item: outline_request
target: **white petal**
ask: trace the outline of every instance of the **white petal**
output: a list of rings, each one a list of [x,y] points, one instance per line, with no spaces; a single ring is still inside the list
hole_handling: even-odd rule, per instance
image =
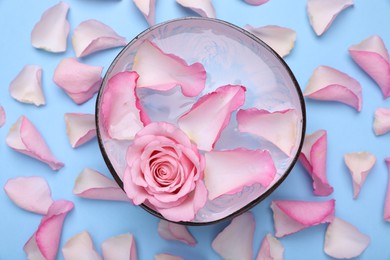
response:
[[[193,237],[189,232],[186,226],[166,221],[167,220],[161,220],[158,224],[158,232],[161,237],[168,240],[176,240],[192,246],[196,245],[196,241]]]
[[[4,127],[4,125],[6,121],[6,113],[3,107],[3,106],[0,105],[0,129],[3,125]]]
[[[284,248],[280,241],[274,237],[270,234],[267,234],[264,238],[257,256],[256,260],[283,260]]]
[[[103,242],[102,247],[102,251],[104,260],[137,260],[137,254],[135,240],[132,234],[122,234],[108,239]]]
[[[67,135],[69,139],[71,146],[75,148],[89,141],[96,136],[95,118],[94,114],[70,113],[65,113],[64,117],[66,125]]]
[[[211,0],[176,0],[176,2],[184,7],[189,8],[203,17],[214,18],[216,17],[215,10],[214,8]]]
[[[170,254],[164,253],[162,253],[154,256],[154,260],[184,260],[184,258]]]
[[[244,0],[245,2],[251,5],[255,5],[256,6],[264,4],[268,2],[270,0]]]
[[[390,131],[390,108],[377,108],[375,112],[373,128],[376,135],[382,135]]]
[[[100,255],[95,251],[92,240],[90,235],[87,231],[83,231],[69,239],[65,244],[62,249],[62,252],[65,260],[100,260],[102,259]]]
[[[133,1],[137,7],[141,12],[144,16],[150,26],[154,25],[155,23],[155,0],[133,0]]]

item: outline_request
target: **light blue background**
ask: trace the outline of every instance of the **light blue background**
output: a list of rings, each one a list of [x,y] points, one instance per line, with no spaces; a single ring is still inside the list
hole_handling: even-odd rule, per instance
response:
[[[273,24],[293,28],[297,33],[297,41],[292,52],[286,59],[303,90],[314,68],[320,65],[329,65],[346,73],[359,80],[363,89],[363,110],[359,113],[344,104],[307,100],[307,134],[325,128],[328,132],[328,146],[327,169],[329,181],[336,191],[327,198],[316,197],[312,195],[311,181],[299,162],[285,182],[267,199],[253,209],[257,224],[253,245],[253,253],[256,257],[263,236],[268,232],[274,233],[271,210],[269,206],[272,199],[326,200],[336,198],[336,215],[346,220],[371,237],[371,243],[360,259],[390,259],[390,224],[383,221],[383,208],[388,175],[384,159],[390,155],[390,134],[376,137],[372,131],[373,115],[377,107],[390,107],[390,100],[384,100],[378,86],[353,62],[348,53],[347,48],[373,34],[379,34],[390,49],[390,2],[385,0],[355,0],[355,6],[344,11],[322,37],[317,37],[308,23],[305,0],[270,0],[267,4],[256,7],[245,4],[242,0],[213,0],[217,17],[240,26],[247,24],[261,26]],[[158,220],[141,209],[125,203],[96,201],[78,198],[72,194],[73,184],[80,171],[87,167],[109,174],[100,154],[96,139],[77,149],[72,149],[68,143],[63,115],[67,112],[94,112],[94,99],[80,106],[76,105],[52,81],[53,72],[59,61],[65,57],[75,57],[69,36],[67,53],[53,54],[32,48],[29,34],[43,12],[58,1],[42,0],[38,1],[2,0],[0,6],[0,101],[7,113],[7,123],[0,130],[0,187],[11,177],[36,175],[44,177],[51,187],[53,199],[67,199],[75,202],[75,209],[66,217],[60,247],[70,238],[85,229],[92,235],[96,249],[101,252],[100,244],[107,238],[127,232],[134,234],[136,240],[139,259],[152,259],[155,254],[165,252],[182,256],[188,259],[218,259],[217,255],[211,248],[212,239],[229,223],[189,228],[199,243],[194,247],[161,239],[157,233]],[[102,21],[130,40],[147,27],[147,23],[130,0],[115,1],[103,0],[66,0],[70,7],[68,18],[72,31],[82,21],[92,18]],[[41,216],[27,212],[15,206],[1,189],[0,194],[0,259],[24,259],[23,245],[39,225]],[[12,150],[5,143],[5,137],[10,127],[23,113],[37,126],[55,155],[67,165],[58,172],[52,171],[44,164]],[[9,96],[8,85],[25,64],[40,64],[43,69],[43,87],[47,102],[45,106],[39,107],[18,103]],[[322,252],[326,225],[319,225],[281,239],[285,249],[285,259],[330,259]],[[369,151],[376,155],[377,163],[368,177],[358,199],[353,201],[351,178],[343,161],[343,154],[356,151]],[[157,0],[156,13],[157,22],[195,14],[177,5],[174,0]],[[94,54],[81,61],[107,68],[119,50],[118,48]],[[58,258],[63,259],[60,252]]]

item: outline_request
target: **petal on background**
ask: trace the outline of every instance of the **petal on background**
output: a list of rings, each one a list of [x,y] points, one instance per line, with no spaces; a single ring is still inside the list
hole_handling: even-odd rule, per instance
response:
[[[87,231],[84,231],[78,234],[77,234],[68,240],[65,244],[62,249],[62,253],[65,260],[101,260],[102,258],[96,251],[94,247],[92,239],[90,235]]]
[[[373,35],[365,39],[361,42],[357,44],[353,45],[349,48],[349,52],[352,58],[373,80],[377,83],[381,90],[384,98],[390,97],[390,61],[388,51],[381,37],[377,35]]]
[[[272,143],[288,156],[291,156],[296,144],[297,134],[297,127],[298,117],[295,109],[288,109],[280,111],[275,111],[271,112],[266,110],[261,109],[251,108],[252,109],[239,110],[237,114],[238,129],[242,132],[246,132],[264,138]]]
[[[355,152],[353,153],[348,153],[344,155],[344,159],[345,163],[349,170],[353,181],[354,198],[355,200],[358,196],[368,174],[376,162],[376,158],[373,154],[366,152]]]
[[[324,246],[324,250],[326,254],[332,257],[341,259],[342,258],[353,258],[361,255],[370,243],[370,237],[360,232],[356,227],[345,221],[341,219],[336,217],[329,225],[326,231]]]
[[[245,2],[251,5],[255,5],[256,6],[264,4],[268,2],[270,0],[244,0]]]
[[[387,164],[388,168],[388,174],[389,172],[388,179],[387,190],[385,199],[384,212],[384,220],[390,222],[390,158],[386,158],[385,160]]]
[[[102,79],[101,74],[104,67],[98,66],[93,66],[81,63],[77,59],[73,58],[64,58],[58,65],[54,73],[53,80],[58,86],[64,90],[75,103],[81,104],[87,101],[92,98],[95,93],[99,90]]]
[[[261,244],[256,260],[282,260],[284,259],[283,254],[284,256],[284,248],[280,241],[274,237],[270,234],[267,234],[264,238]]]
[[[331,222],[334,218],[335,206],[335,200],[332,199],[327,201],[319,202],[302,201],[286,200],[276,200],[272,201],[271,206],[272,211],[273,209],[273,215],[275,231],[275,236],[279,238],[299,231],[308,227],[320,224],[327,223]]]
[[[21,116],[13,125],[10,129],[8,134],[6,138],[6,142],[8,146],[17,151],[32,157],[45,163],[49,166],[54,170],[60,170],[64,165],[62,162],[58,161],[49,148],[41,135],[32,123],[25,116]]]
[[[217,88],[215,91],[201,97],[192,107],[190,111],[181,116],[178,120],[179,127],[186,133],[189,138],[197,144],[198,149],[208,151],[212,150],[222,131],[226,127],[230,120],[232,113],[245,103],[245,93],[246,89],[242,86],[236,85],[227,85]]]
[[[155,23],[155,0],[133,0],[133,1],[142,14],[143,14],[149,25],[150,26],[154,25]]]
[[[184,258],[170,254],[164,253],[160,253],[162,254],[158,254],[154,256],[154,260],[184,260]]]
[[[330,195],[333,191],[333,187],[328,183],[326,172],[326,165],[327,143],[327,134],[326,130],[319,130],[311,134],[306,135],[299,159],[303,166],[309,174],[313,180],[313,191],[314,195],[321,196],[326,196]]]
[[[49,52],[65,52],[67,47],[67,38],[69,33],[70,27],[69,23],[67,20],[67,15],[69,8],[68,4],[64,2],[59,2],[59,3],[46,10],[43,14],[41,18],[35,25],[31,33],[31,41],[32,45],[36,48],[42,49]]]
[[[106,240],[102,244],[102,252],[104,260],[129,260],[129,259],[133,260],[137,260],[137,253],[135,240],[132,234],[127,233],[112,237]]]
[[[307,11],[311,26],[315,32],[318,36],[322,35],[330,26],[333,22],[337,15],[345,9],[353,5],[353,0],[325,0],[327,1],[319,0],[307,0]]]
[[[379,108],[375,111],[373,127],[375,135],[381,135],[385,134],[390,131],[390,108]]]
[[[73,113],[65,113],[64,117],[66,125],[66,130],[69,141],[72,147],[75,148],[93,139],[96,135],[95,114]]]
[[[76,57],[83,57],[98,51],[104,50],[116,47],[124,46],[128,43],[125,38],[117,34],[112,28],[105,24],[101,22],[94,19],[90,19],[80,23],[74,30],[72,38],[72,42]]]
[[[313,99],[327,101],[337,101],[348,105],[354,108],[358,111],[360,111],[362,107],[362,89],[360,84],[358,81],[344,73],[333,68],[326,66],[320,66],[316,68],[311,76],[304,92],[304,96]]]
[[[137,87],[142,87],[163,91],[170,90],[180,84],[183,95],[191,97],[197,96],[205,88],[206,75],[206,71],[201,63],[196,63],[189,65],[182,59],[172,54],[166,54],[154,44],[150,41],[146,41],[139,47],[134,60],[134,64],[132,69],[139,74],[140,77],[137,83]]]
[[[253,27],[250,25],[245,25],[245,29],[253,34],[259,38],[263,41],[273,49],[282,57],[287,56],[291,51],[294,46],[296,38],[296,32],[289,28],[274,25],[270,25],[261,27]]]
[[[212,0],[176,0],[177,3],[186,8],[188,8],[200,15],[200,16],[205,17],[212,18],[216,18],[216,15],[214,7],[212,3]]]
[[[129,199],[123,190],[119,187],[117,183],[100,173],[92,169],[86,168],[80,173],[75,182],[72,193],[80,197],[91,199],[104,200],[125,201],[129,201]]]
[[[3,125],[4,127],[4,125],[6,121],[6,113],[3,106],[0,105],[0,129]]]
[[[25,65],[24,67],[10,84],[9,89],[10,95],[15,99],[20,102],[29,104],[33,104],[37,106],[44,105],[45,103],[45,98],[43,93],[41,84],[42,72],[42,68],[38,65]]]
[[[175,240],[193,246],[195,246],[197,242],[194,238],[189,232],[186,226],[166,221],[167,220],[161,220],[158,224],[158,232],[161,237],[167,240]]]

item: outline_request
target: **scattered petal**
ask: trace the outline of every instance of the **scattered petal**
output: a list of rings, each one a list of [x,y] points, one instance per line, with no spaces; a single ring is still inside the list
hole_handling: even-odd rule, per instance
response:
[[[70,27],[69,23],[66,19],[69,8],[68,4],[64,2],[59,2],[59,3],[46,10],[39,21],[34,27],[31,33],[31,42],[34,47],[45,50],[49,52],[65,52],[67,47],[67,38],[69,33]]]
[[[68,138],[72,147],[75,148],[93,139],[96,135],[95,116],[94,114],[72,113],[66,113],[64,116]]]
[[[10,93],[13,98],[20,102],[29,104],[33,104],[37,106],[43,105],[45,104],[45,100],[42,89],[41,85],[42,71],[41,67],[37,65],[25,65],[24,67],[11,83],[10,82],[9,89]]]
[[[384,220],[390,222],[390,158],[386,158],[385,160],[387,164],[388,168],[389,175],[388,180],[387,190],[386,194],[384,210]]]
[[[149,25],[150,26],[154,25],[155,23],[155,0],[133,0],[133,1],[137,7],[141,12],[143,14]]]
[[[244,0],[245,2],[251,5],[259,6],[260,5],[267,3],[269,0]]]
[[[62,252],[65,260],[102,260],[101,256],[97,253],[95,249],[90,235],[87,231],[83,231],[69,239],[65,244],[62,249]]]
[[[105,24],[99,21],[92,19],[81,22],[75,29],[73,33],[72,42],[75,53],[78,58],[86,56],[95,52],[116,47],[125,46],[127,43],[125,38],[117,34],[112,28]]]
[[[4,125],[6,121],[6,113],[3,107],[3,106],[0,105],[0,129],[3,125],[4,127]]]
[[[158,232],[161,237],[167,240],[176,240],[192,246],[196,245],[196,241],[192,235],[188,231],[186,226],[170,222],[164,220],[160,220],[158,224]]]
[[[186,8],[188,8],[203,17],[214,18],[216,18],[216,14],[211,0],[176,0],[177,3]]]
[[[135,240],[132,234],[126,233],[128,234],[124,234],[109,238],[103,242],[102,247],[103,258],[106,260],[137,260],[137,253]]]
[[[154,256],[154,260],[184,260],[184,258],[170,254],[164,253],[160,254]]]
[[[381,135],[385,134],[390,131],[390,108],[379,108],[375,110],[374,121],[373,128],[376,135]]]
[[[283,260],[284,248],[280,241],[278,240],[270,234],[267,234],[264,238],[257,256],[256,260]]]
[[[227,85],[218,88],[213,92],[201,97],[192,107],[190,111],[181,116],[178,120],[179,127],[187,134],[190,139],[196,143],[198,148],[202,150],[208,151],[212,150],[222,131],[228,124],[230,120],[232,112],[233,112],[243,105],[245,100],[245,93],[246,89],[242,86],[236,85]]]
[[[334,218],[335,205],[335,201],[334,199],[322,202],[317,202],[285,200],[276,200],[272,201],[271,206],[273,213],[274,222],[275,230],[275,236],[279,238],[299,231],[308,227],[320,224],[327,223],[331,222]]]
[[[6,138],[6,142],[8,146],[17,151],[32,157],[45,163],[49,166],[54,170],[58,170],[62,168],[64,164],[56,159],[56,158],[52,153],[41,135],[32,123],[25,116],[21,116],[13,125],[10,130]]]
[[[353,258],[359,256],[367,248],[370,243],[370,237],[360,232],[356,227],[345,221],[341,219],[336,217],[329,225],[326,232],[324,246],[324,250],[326,254],[332,257],[341,259],[348,258]]]

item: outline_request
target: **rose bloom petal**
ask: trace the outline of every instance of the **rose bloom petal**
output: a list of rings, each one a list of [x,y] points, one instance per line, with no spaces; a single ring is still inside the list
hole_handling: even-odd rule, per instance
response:
[[[3,125],[4,127],[4,125],[6,121],[6,113],[3,106],[0,105],[0,129]]]
[[[142,14],[143,14],[149,25],[150,26],[154,25],[155,23],[155,0],[133,0],[133,1]]]
[[[353,258],[361,255],[370,243],[370,237],[360,232],[356,227],[345,221],[341,219],[336,217],[329,225],[326,232],[324,246],[324,250],[326,254],[332,257],[342,259],[348,258]]]
[[[10,130],[6,138],[6,142],[8,146],[17,151],[32,157],[45,163],[54,170],[60,170],[64,165],[62,162],[58,161],[49,148],[41,135],[32,123],[25,116],[21,116],[13,125]]]
[[[68,4],[64,2],[59,2],[59,3],[46,10],[39,21],[34,27],[31,33],[31,42],[34,47],[45,50],[49,52],[65,52],[67,47],[67,38],[69,33],[70,27],[69,23],[66,19],[69,8]]]
[[[66,127],[67,135],[70,143],[73,148],[79,147],[81,145],[93,139],[96,135],[95,114],[73,113],[66,113],[64,116]]]
[[[333,22],[337,15],[345,9],[353,5],[353,0],[325,0],[327,1],[319,0],[307,0],[307,11],[311,26],[315,32],[318,36],[322,35],[330,26]]]
[[[389,175],[388,178],[387,190],[385,199],[384,212],[384,220],[390,222],[390,158],[386,158],[385,161],[387,163]]]
[[[299,159],[303,166],[309,174],[313,180],[313,191],[314,195],[321,196],[328,196],[333,192],[333,188],[328,182],[326,174],[326,165],[327,143],[327,132],[324,130],[319,130],[311,134],[305,136],[304,142]]]
[[[102,248],[103,258],[106,260],[126,260],[130,259],[133,260],[137,260],[137,253],[135,240],[132,234],[126,233],[128,234],[124,234],[112,237],[106,240],[102,244]]]
[[[233,219],[229,225],[223,230],[219,233],[212,243],[212,248],[224,259],[252,259],[252,247],[255,228],[256,223],[252,213],[250,212],[246,212]]]
[[[375,111],[373,127],[375,135],[381,135],[385,134],[390,131],[390,108],[379,108]]]
[[[42,71],[41,67],[38,65],[25,65],[24,67],[10,84],[9,87],[9,91],[12,97],[18,101],[23,103],[32,104],[39,106],[45,104],[45,100],[42,89],[41,85]]]
[[[72,42],[75,53],[78,58],[87,56],[95,52],[112,48],[117,47],[124,46],[128,43],[125,38],[117,34],[112,28],[105,24],[99,21],[92,19],[81,22],[76,28],[75,27],[72,38]]]
[[[263,41],[273,49],[282,57],[287,56],[291,51],[294,46],[296,38],[296,32],[289,28],[274,25],[270,25],[261,27],[253,27],[250,25],[246,25],[244,28],[259,38]]]
[[[327,223],[331,222],[334,218],[335,204],[335,200],[332,199],[327,201],[319,202],[302,201],[284,200],[276,200],[272,201],[271,206],[272,211],[273,209],[273,214],[275,230],[275,236],[279,238],[299,231],[308,227],[320,224]]]
[[[390,97],[390,61],[388,51],[381,37],[377,35],[373,35],[365,39],[361,42],[350,47],[349,48],[349,52],[352,58],[373,80],[377,83],[381,90],[384,98]]]
[[[264,238],[257,256],[256,260],[283,260],[284,248],[280,241],[278,240],[270,234],[267,234]]]
[[[189,232],[186,226],[179,224],[169,222],[164,220],[160,220],[158,224],[158,232],[161,237],[167,240],[175,240],[193,246],[195,246],[197,242],[194,238]]]
[[[186,8],[188,8],[203,17],[214,18],[216,18],[216,14],[211,0],[176,0],[177,3]]]
[[[344,155],[344,159],[345,163],[349,170],[353,181],[354,199],[357,198],[368,174],[376,162],[376,158],[373,154],[366,152],[357,152],[353,153],[349,153]]]
[[[259,6],[260,5],[267,3],[269,0],[244,0],[245,2],[251,5]]]
[[[64,257],[65,260],[101,260],[102,258],[101,257],[96,251],[93,244],[92,239],[90,235],[87,231],[83,231],[69,239],[65,244],[62,249],[62,253]]]
[[[164,253],[162,253],[154,256],[154,260],[184,260],[184,258],[179,256],[177,256],[170,254]]]

